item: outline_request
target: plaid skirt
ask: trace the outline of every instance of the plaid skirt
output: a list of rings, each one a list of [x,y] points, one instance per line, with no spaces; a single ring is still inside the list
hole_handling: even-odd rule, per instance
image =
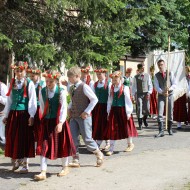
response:
[[[34,139],[33,126],[28,126],[28,121],[30,116],[26,110],[23,111],[11,110],[9,113],[6,128],[6,136],[5,155],[7,157],[9,157],[13,159],[21,159],[25,157],[29,158],[31,157],[35,157],[35,146]]]
[[[127,120],[126,112],[125,111],[125,107],[112,107],[109,115],[108,122],[108,128],[106,135],[107,133],[107,139],[113,140],[117,140],[124,139],[130,137],[136,137],[138,136],[136,128],[134,122],[132,114],[129,120]]]
[[[36,154],[47,158],[53,160],[59,158],[61,158],[75,155],[76,153],[76,149],[71,134],[69,125],[67,121],[65,121],[63,125],[62,130],[60,133],[56,133],[55,130],[57,124],[56,119],[57,118],[54,118],[50,119],[45,119],[41,121],[42,125],[42,131],[40,139],[37,144],[37,147]]]

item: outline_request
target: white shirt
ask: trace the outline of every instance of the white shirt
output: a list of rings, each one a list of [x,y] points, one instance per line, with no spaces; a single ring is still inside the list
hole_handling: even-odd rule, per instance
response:
[[[0,92],[0,103],[4,105],[6,105],[7,100],[7,96],[6,95],[8,91],[7,86],[3,83],[1,81],[0,85],[0,89],[1,87]]]
[[[176,80],[173,73],[174,72],[170,72],[171,81],[171,85],[169,89],[169,91],[173,91],[176,87]],[[155,74],[154,81],[154,87],[158,93],[162,94],[163,92],[164,91],[160,88],[158,80]]]
[[[125,104],[125,108],[126,114],[128,118],[130,117],[133,111],[133,106],[132,102],[130,98],[130,93],[129,88],[128,86],[124,86],[124,90]],[[113,100],[113,96],[111,94],[111,88],[109,88],[109,95],[107,105],[107,111],[108,115],[109,115],[111,108]],[[114,92],[120,91],[119,90],[121,86],[121,84],[119,84],[118,87],[114,87]]]
[[[91,79],[89,85],[92,90],[94,87],[94,81],[92,80]],[[80,81],[82,81],[82,82],[86,83],[86,79],[84,79]]]
[[[132,96],[136,96],[135,95],[137,91],[137,87],[136,78],[134,77],[132,85]],[[153,88],[152,81],[150,77],[150,76],[149,74],[148,81],[148,94],[152,94]],[[144,75],[142,72],[140,75],[143,74]]]
[[[33,82],[30,82],[28,86],[28,96],[29,100],[28,105],[28,112],[30,116],[30,117],[34,117],[35,114],[37,109],[37,103],[36,94],[35,87]],[[7,102],[7,103],[5,107],[5,118],[7,118],[10,111],[10,109],[12,102],[12,90],[9,97],[8,95]],[[18,80],[16,78],[15,83],[17,87],[17,89],[21,89],[23,85],[25,79],[24,78],[20,80],[21,82],[22,83],[18,84]]]
[[[61,106],[60,110],[59,123],[64,123],[66,121],[67,113],[67,107],[66,92],[65,90],[61,90],[60,93],[60,102]],[[39,101],[40,105],[40,109],[43,115],[44,111],[45,103],[43,100],[42,94],[40,90],[40,97]],[[55,85],[53,89],[54,90],[49,90],[48,88],[48,98],[53,98],[54,96],[57,85]]]
[[[90,115],[91,112],[94,108],[98,101],[98,100],[95,94],[91,88],[86,84],[84,84],[83,89],[84,94],[87,96],[90,101],[89,106],[88,104],[87,108],[83,111]],[[75,84],[77,90],[78,86],[83,82],[81,80]],[[72,105],[72,100],[69,104],[68,109],[71,109]]]

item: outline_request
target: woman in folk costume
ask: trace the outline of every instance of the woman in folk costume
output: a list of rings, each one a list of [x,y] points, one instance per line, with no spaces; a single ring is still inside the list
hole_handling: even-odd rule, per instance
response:
[[[187,65],[186,70],[186,74],[187,84],[188,82],[187,87],[187,93],[186,93],[175,101],[174,103],[173,118],[174,121],[177,121],[177,129],[180,130],[181,128],[181,122],[185,122],[186,123],[189,119],[190,121],[188,114],[189,110],[187,110],[186,102],[187,104],[187,101],[189,106],[188,90],[189,82],[190,78],[189,76],[190,70],[188,69],[190,69]]]
[[[106,77],[107,69],[100,68],[93,71],[96,72],[98,80],[94,85],[94,91],[98,99],[98,102],[95,107],[92,113],[93,132],[92,135],[93,139],[96,140],[97,143],[100,148],[100,146],[103,140],[106,140],[106,145],[104,148],[105,151],[109,150],[110,146],[109,138],[108,140],[106,137],[107,128],[106,130],[107,124],[107,106],[108,94],[109,86],[111,86],[111,84]]]
[[[154,87],[153,88],[152,94],[150,94],[150,115],[152,115],[152,118],[155,119],[157,118],[158,111],[157,104],[157,93]],[[154,83],[154,70],[155,72],[154,66],[151,66],[150,69],[150,75],[152,82],[153,85]]]
[[[33,128],[34,116],[36,112],[37,106],[36,96],[35,89],[33,82],[25,77],[26,75],[26,70],[28,66],[27,62],[18,61],[10,67],[14,70],[16,78],[17,79],[13,78],[10,84],[9,89],[7,94],[8,98],[7,99],[7,103],[5,109],[5,117],[3,121],[6,125],[6,137],[5,156],[12,158],[13,167],[12,170],[14,171],[19,168],[19,159],[23,159],[23,167],[20,171],[20,173],[28,173],[28,162],[30,157],[35,157],[35,152],[34,137]]]
[[[81,69],[81,81],[85,83],[91,87],[92,90],[94,86],[94,81],[91,79],[90,74],[90,66],[82,66]]]
[[[112,155],[113,153],[114,148],[115,140],[118,140],[127,138],[128,147],[127,147],[125,151],[128,152],[132,151],[134,147],[134,145],[132,142],[132,137],[137,137],[137,131],[135,126],[134,123],[132,115],[133,109],[133,105],[131,100],[130,97],[129,87],[125,86],[121,83],[121,73],[120,71],[116,71],[109,76],[112,78],[112,83],[109,94],[107,106],[108,120],[108,125],[107,138],[111,140],[110,143],[110,149],[107,153],[108,156]]]
[[[45,77],[46,87],[41,90],[40,97],[39,102],[40,100],[40,108],[43,114],[41,122],[42,126],[42,135],[39,141],[37,148],[37,155],[41,155],[41,172],[39,175],[35,175],[34,178],[37,181],[46,179],[47,159],[54,160],[58,158],[62,158],[62,169],[58,175],[59,176],[64,176],[69,173],[68,164],[68,157],[74,155],[76,152],[74,144],[72,138],[69,125],[66,119],[67,114],[66,91],[59,87],[59,83],[60,73],[53,71],[48,71],[42,75]]]
[[[29,77],[33,82],[35,86],[37,102],[37,109],[34,119],[34,128],[35,142],[39,142],[38,141],[41,135],[41,127],[40,122],[42,115],[40,112],[40,108],[39,99],[40,92],[43,87],[45,87],[45,82],[41,80],[41,70],[36,67],[31,67],[33,68],[28,68],[27,71]]]

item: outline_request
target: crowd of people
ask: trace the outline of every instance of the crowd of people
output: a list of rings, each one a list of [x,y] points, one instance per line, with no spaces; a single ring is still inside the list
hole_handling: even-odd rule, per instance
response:
[[[12,167],[12,171],[18,171],[22,174],[29,173],[29,159],[40,155],[40,173],[33,178],[38,181],[46,179],[46,173],[48,165],[48,159],[53,160],[61,158],[62,162],[62,169],[56,174],[60,177],[69,174],[69,167],[80,167],[79,151],[80,137],[81,136],[86,146],[87,150],[93,153],[96,158],[96,166],[99,167],[105,162],[102,148],[107,156],[111,156],[114,152],[114,148],[116,140],[126,139],[126,152],[131,152],[134,148],[133,138],[138,136],[137,129],[142,130],[143,126],[148,128],[148,123],[147,119],[151,116],[154,120],[157,116],[159,132],[155,137],[164,137],[164,125],[163,118],[165,107],[166,97],[168,97],[168,131],[169,135],[173,135],[172,128],[173,120],[178,121],[178,128],[181,129],[181,122],[189,122],[189,118],[190,109],[186,109],[186,94],[174,102],[173,92],[176,87],[176,81],[173,73],[169,71],[169,86],[167,86],[167,77],[164,60],[159,60],[157,64],[160,71],[154,74],[154,67],[150,67],[150,74],[144,72],[144,64],[138,64],[137,73],[132,79],[131,75],[132,69],[128,67],[124,77],[120,71],[116,71],[108,76],[106,68],[98,68],[94,70],[98,79],[95,83],[90,76],[90,67],[84,67],[80,68],[76,66],[69,69],[67,73],[68,81],[60,81],[61,74],[54,70],[49,70],[42,73],[41,70],[36,67],[29,68],[27,62],[18,61],[10,67],[14,72],[14,76],[7,89],[6,84],[0,83],[0,115],[3,123],[0,123],[0,145],[5,144],[5,156],[11,158]],[[136,102],[136,113],[138,120],[138,129],[135,125],[133,118],[133,103]],[[189,84],[189,78],[190,68],[187,66],[187,79]],[[70,94],[70,101],[67,107],[67,94]],[[183,113],[178,111],[181,110],[182,102],[184,107]],[[102,141],[105,141],[105,147],[101,148]],[[42,81],[41,76],[46,80]],[[67,88],[62,88],[63,84]],[[69,157],[73,158],[69,162]],[[4,128],[3,122],[6,127]]]

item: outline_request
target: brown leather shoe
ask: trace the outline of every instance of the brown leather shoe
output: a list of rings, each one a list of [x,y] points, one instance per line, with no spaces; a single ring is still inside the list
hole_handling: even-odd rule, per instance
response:
[[[106,156],[110,156],[114,153],[110,151],[109,151],[107,153],[106,151]]]
[[[128,146],[125,151],[126,152],[131,152],[134,148],[135,145],[132,143],[130,144],[128,144]]]

